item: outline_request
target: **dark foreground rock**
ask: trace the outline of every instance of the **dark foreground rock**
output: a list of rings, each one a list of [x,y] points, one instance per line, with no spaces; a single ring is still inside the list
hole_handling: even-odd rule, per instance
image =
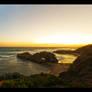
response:
[[[80,54],[80,56],[76,59],[67,72],[61,73],[60,76],[61,77],[65,79],[71,80],[83,83],[85,85],[87,86],[85,87],[92,87],[92,45],[90,45],[80,48],[77,50]]]
[[[39,52],[41,53],[37,53],[32,55],[28,53],[26,53],[18,54],[17,56],[19,59],[32,61],[38,63],[49,63],[47,62],[52,63],[58,63],[58,60],[57,60],[55,55],[53,53],[47,52]]]

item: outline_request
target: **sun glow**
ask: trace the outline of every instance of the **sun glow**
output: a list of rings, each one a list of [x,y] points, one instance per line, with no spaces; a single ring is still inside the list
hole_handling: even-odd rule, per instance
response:
[[[62,37],[60,33],[60,35],[54,35],[56,34],[52,35],[49,35],[45,37],[42,36],[42,37],[36,40],[35,39],[35,43],[30,42],[30,40],[27,40],[27,42],[8,42],[10,43],[4,42],[0,42],[0,46],[12,46],[16,47],[14,46],[19,47],[23,47],[21,46],[26,47],[60,47],[65,46],[65,47],[69,46],[72,47],[76,47],[85,45],[90,44],[92,43],[90,39],[92,39],[92,36],[90,35],[74,35],[76,34],[69,35],[65,34],[67,35],[62,35]]]
[[[19,6],[13,5],[15,6],[0,6],[0,15],[1,13],[0,20],[0,46],[21,46],[25,47],[42,46],[48,47],[46,46],[66,46],[66,45],[68,46],[73,45],[71,46],[78,45],[92,44],[92,6],[87,5],[80,6],[82,5],[74,6],[69,5],[53,6],[37,6],[33,5],[25,6]]]
[[[83,40],[82,38],[84,38],[80,35],[66,35],[61,37],[57,36],[51,36],[45,37],[39,40],[37,43],[43,44],[47,44],[45,43],[50,44],[61,44],[72,45],[76,44],[77,45],[81,44],[79,45],[84,44],[91,44],[91,43],[90,39],[88,42],[88,39]]]

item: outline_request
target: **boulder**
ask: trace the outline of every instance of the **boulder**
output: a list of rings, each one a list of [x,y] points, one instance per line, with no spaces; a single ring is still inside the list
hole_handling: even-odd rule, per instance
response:
[[[30,53],[26,52],[25,53],[17,54],[17,58],[24,60],[30,60],[32,55]]]
[[[43,63],[47,62],[54,63],[58,63],[58,60],[57,60],[55,55],[53,53],[47,52],[39,52],[41,53],[37,53],[32,56],[31,60],[36,62]]]

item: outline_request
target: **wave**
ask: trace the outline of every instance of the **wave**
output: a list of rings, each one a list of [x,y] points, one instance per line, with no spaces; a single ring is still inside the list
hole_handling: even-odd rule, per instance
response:
[[[14,55],[0,55],[0,58],[7,58],[14,57]]]

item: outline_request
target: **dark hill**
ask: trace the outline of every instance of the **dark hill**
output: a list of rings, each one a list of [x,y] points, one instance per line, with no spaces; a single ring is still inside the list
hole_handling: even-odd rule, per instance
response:
[[[92,45],[89,45],[82,47],[76,50],[77,51],[80,53],[80,57],[79,55],[78,57],[71,66],[68,71],[60,74],[60,78],[61,77],[65,79],[76,81],[80,82],[84,84],[88,87],[92,87]]]

